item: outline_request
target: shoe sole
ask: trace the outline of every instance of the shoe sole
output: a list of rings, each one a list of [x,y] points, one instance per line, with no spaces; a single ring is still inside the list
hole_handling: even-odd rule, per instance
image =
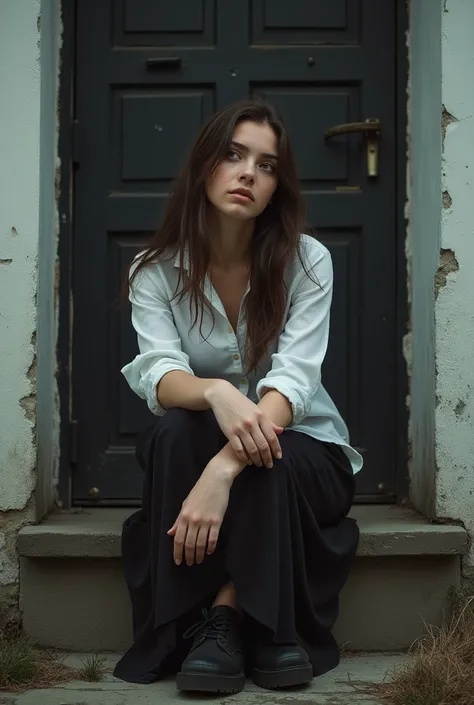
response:
[[[176,677],[176,681],[177,689],[181,691],[195,691],[213,693],[234,694],[243,691],[245,684],[245,674],[233,676],[218,676],[209,674],[189,673],[179,672]]]
[[[265,689],[276,689],[301,685],[311,682],[313,678],[313,668],[311,664],[300,666],[272,671],[266,671],[258,669],[253,670],[252,678],[254,683],[258,686]]]

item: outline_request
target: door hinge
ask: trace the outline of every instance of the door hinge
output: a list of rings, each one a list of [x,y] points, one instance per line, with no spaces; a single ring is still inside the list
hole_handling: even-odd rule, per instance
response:
[[[72,138],[72,159],[73,165],[80,165],[80,125],[78,120],[74,119],[72,122],[71,136]]]
[[[71,420],[69,428],[69,458],[71,464],[77,464],[78,460],[78,420]]]

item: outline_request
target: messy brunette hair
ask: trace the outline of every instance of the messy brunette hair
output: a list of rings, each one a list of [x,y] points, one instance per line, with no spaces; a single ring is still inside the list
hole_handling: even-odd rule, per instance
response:
[[[210,244],[207,223],[208,200],[206,194],[206,180],[227,155],[237,125],[243,121],[252,121],[259,124],[268,124],[276,134],[278,146],[277,188],[265,210],[257,217],[252,243],[250,290],[246,300],[245,314],[247,326],[246,359],[248,371],[254,371],[281,330],[287,298],[287,286],[285,280],[285,267],[298,254],[302,262],[299,245],[300,236],[304,228],[304,205],[300,192],[295,162],[287,132],[281,119],[272,105],[262,100],[250,100],[232,104],[216,114],[203,126],[189,154],[186,165],[174,184],[161,226],[149,241],[147,249],[137,257],[128,285],[132,286],[138,273],[149,264],[179,254],[180,272],[175,298],[180,301],[189,295],[195,325],[199,319],[202,327],[204,307],[211,308],[203,293],[203,285],[210,262]],[[187,253],[188,271],[186,276],[184,267],[185,253]]]

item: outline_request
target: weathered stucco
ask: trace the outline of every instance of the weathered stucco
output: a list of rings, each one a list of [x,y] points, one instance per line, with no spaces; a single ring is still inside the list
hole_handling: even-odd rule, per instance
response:
[[[58,415],[56,375],[57,303],[55,295],[57,239],[57,105],[60,43],[61,39],[59,0],[2,0],[0,32],[0,87],[2,98],[0,119],[0,302],[0,622],[10,618],[17,605],[19,566],[17,551],[17,532],[25,525],[41,518],[54,502],[59,457],[58,446]]]
[[[38,41],[38,23],[39,3],[35,0],[19,3],[15,0],[3,0],[1,9],[3,31],[0,43],[0,92],[2,96],[0,119],[0,258],[3,262],[0,266],[0,387],[0,510],[23,509],[27,504],[34,488],[35,444],[34,436],[35,424],[36,359],[35,354],[36,307],[36,270],[38,242],[40,75]]]
[[[437,296],[435,305],[437,378],[436,383],[437,402],[436,411],[437,515],[463,521],[472,538],[474,530],[474,277],[472,271],[474,260],[474,94],[472,88],[472,78],[474,74],[474,45],[472,41],[472,29],[474,25],[474,2],[445,0],[442,16],[442,119],[443,143],[442,186],[443,191],[440,266],[435,282]],[[465,573],[474,575],[474,544],[471,539],[471,548],[465,562]]]
[[[18,562],[16,554],[17,531],[34,517],[33,494],[35,487],[36,443],[36,306],[39,192],[40,108],[40,80],[38,19],[40,3],[36,0],[21,2],[14,0],[1,0],[0,80],[1,107],[0,114],[0,426],[0,622],[9,619],[16,604]]]

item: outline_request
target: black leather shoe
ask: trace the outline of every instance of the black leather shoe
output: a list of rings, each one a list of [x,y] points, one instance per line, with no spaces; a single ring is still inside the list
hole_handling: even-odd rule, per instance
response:
[[[245,676],[244,667],[245,657],[242,639],[240,631],[240,616],[233,608],[226,606],[216,606],[209,611],[203,610],[203,620],[185,632],[184,638],[195,637],[189,653],[182,664],[181,670],[177,675],[176,681],[178,690],[183,691],[201,691],[215,693],[236,693],[241,691],[245,684]]]
[[[297,644],[275,644],[262,641],[256,644],[253,653],[253,668],[252,677],[255,684],[262,688],[269,689],[274,689],[302,685],[309,682],[313,679],[313,669],[306,651]]]

